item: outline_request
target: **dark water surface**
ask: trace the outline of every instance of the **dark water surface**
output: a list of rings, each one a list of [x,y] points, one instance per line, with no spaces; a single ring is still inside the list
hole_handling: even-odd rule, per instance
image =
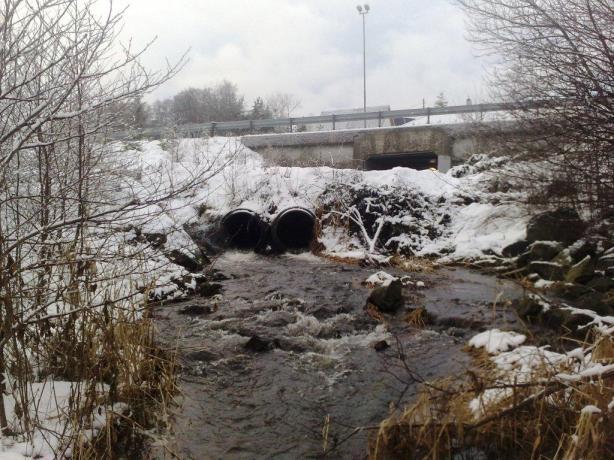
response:
[[[174,434],[168,446],[180,459],[242,458],[316,458],[323,453],[323,428],[328,420],[328,448],[345,439],[356,427],[377,425],[388,414],[391,407],[401,406],[415,396],[418,386],[409,376],[401,361],[399,355],[413,372],[426,379],[462,373],[470,360],[462,348],[468,339],[484,327],[518,326],[505,301],[522,296],[522,290],[511,283],[461,268],[443,268],[433,273],[402,273],[393,269],[387,272],[424,282],[424,287],[406,286],[407,309],[424,306],[438,318],[432,329],[413,329],[403,319],[405,311],[388,318],[388,325],[383,325],[368,316],[363,308],[370,290],[360,283],[379,269],[339,264],[307,254],[266,257],[248,253],[230,252],[216,261],[216,269],[230,278],[219,282],[223,287],[221,296],[162,306],[157,311],[159,336],[164,344],[178,347],[182,364],[180,407],[175,410]],[[369,429],[340,443],[328,458],[365,458]],[[245,344],[256,335],[260,340],[251,342],[269,350],[257,352],[246,349]],[[392,347],[378,353],[372,345],[383,339]],[[197,315],[180,314],[187,307],[201,312]]]

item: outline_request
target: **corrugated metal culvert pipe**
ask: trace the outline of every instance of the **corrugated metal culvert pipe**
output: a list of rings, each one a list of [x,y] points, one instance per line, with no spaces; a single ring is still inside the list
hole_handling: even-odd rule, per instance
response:
[[[242,250],[252,249],[257,251],[262,249],[266,246],[269,232],[269,225],[261,219],[257,213],[251,210],[242,208],[233,210],[226,214],[222,220],[222,228],[224,232],[228,246],[237,249],[244,249]]]
[[[274,249],[278,251],[308,249],[314,239],[316,218],[313,212],[305,208],[299,207],[292,207],[284,210],[277,215],[271,225],[271,236]]]

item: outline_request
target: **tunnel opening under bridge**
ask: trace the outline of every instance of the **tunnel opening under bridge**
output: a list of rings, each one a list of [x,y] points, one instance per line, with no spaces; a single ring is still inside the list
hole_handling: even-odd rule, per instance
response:
[[[364,169],[368,171],[373,170],[388,170],[397,167],[404,167],[419,170],[438,169],[438,155],[432,152],[417,152],[413,153],[397,153],[370,155],[365,162]]]

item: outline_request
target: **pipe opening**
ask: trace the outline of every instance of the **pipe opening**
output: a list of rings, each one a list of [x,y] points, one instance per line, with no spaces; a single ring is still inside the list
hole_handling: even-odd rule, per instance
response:
[[[257,249],[262,246],[266,239],[268,229],[268,225],[253,211],[246,209],[238,209],[230,212],[222,219],[222,226],[229,246],[236,249]]]
[[[308,249],[314,238],[315,215],[309,210],[302,208],[290,208],[281,212],[275,219],[271,227],[273,242],[278,250],[288,250]]]
[[[365,170],[388,170],[397,167],[405,167],[420,170],[424,170],[432,168],[438,169],[438,156],[432,152],[415,152],[413,153],[408,153],[382,154],[370,155],[365,162]]]

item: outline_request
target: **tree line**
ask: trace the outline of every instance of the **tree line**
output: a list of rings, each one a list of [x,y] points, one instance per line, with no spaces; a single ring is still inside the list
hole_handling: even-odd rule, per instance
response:
[[[297,97],[291,94],[279,92],[270,95],[265,98],[258,96],[249,106],[235,83],[225,80],[217,84],[201,88],[191,87],[183,90],[172,97],[150,103],[145,102],[140,97],[124,103],[114,110],[123,114],[122,119],[123,124],[138,127],[148,127],[169,126],[185,124],[229,121],[247,119],[264,119],[290,117],[295,110],[300,107],[301,103]]]

